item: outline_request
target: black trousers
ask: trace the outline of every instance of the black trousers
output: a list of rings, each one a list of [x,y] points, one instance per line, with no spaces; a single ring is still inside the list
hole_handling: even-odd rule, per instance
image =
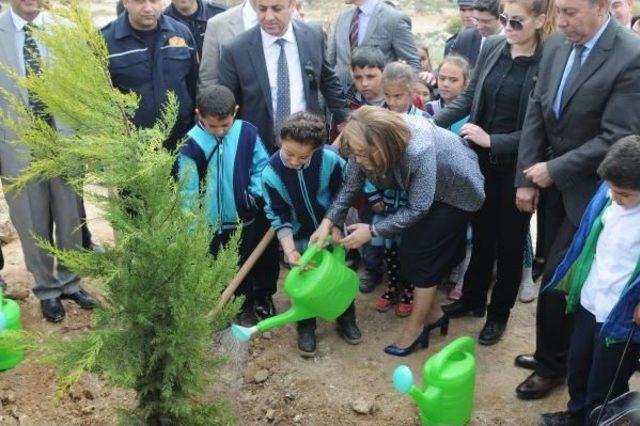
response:
[[[515,189],[514,185],[515,165],[481,164],[485,180],[486,199],[481,209],[475,213],[471,221],[473,233],[473,244],[471,258],[464,282],[462,302],[466,307],[477,308],[486,306],[494,262],[497,260],[497,280],[492,292],[488,311],[487,320],[502,322],[507,322],[516,300],[521,280],[525,241],[528,231],[531,214],[520,212],[515,205]]]
[[[538,211],[537,220],[536,247],[534,257],[540,259],[545,259],[545,238],[544,240],[545,232],[545,207],[545,198],[544,194],[541,194],[538,204],[537,213]]]
[[[570,245],[577,228],[567,217],[561,193],[553,186],[545,190],[545,226],[546,260],[542,284],[538,300],[536,316],[536,348],[535,357],[538,363],[535,373],[546,378],[561,377],[566,376],[566,359],[573,323],[572,315],[566,315],[566,297],[564,293],[553,291],[541,291],[550,280],[555,270],[564,257]]]
[[[255,224],[250,224],[243,227],[240,240],[239,251],[239,267],[248,259],[256,244],[255,239]],[[253,306],[254,294],[254,269],[244,279],[235,292],[235,296],[245,296],[245,300],[243,304],[243,308]],[[210,253],[215,256],[229,241],[234,231],[232,230],[216,234],[210,244]]]
[[[634,372],[640,352],[640,345],[632,343],[622,360],[625,342],[617,343],[606,346],[604,337],[599,334],[603,323],[597,323],[594,315],[581,306],[575,315],[575,327],[572,333],[568,358],[568,387],[570,398],[568,405],[568,411],[588,417],[592,410],[603,403],[613,382],[617,366],[621,361],[621,368],[619,376],[615,382],[613,388],[612,399],[629,391],[628,381]]]
[[[280,269],[278,245],[278,240],[274,237],[254,266],[253,271],[254,280],[253,285],[253,293],[256,298],[260,298],[269,297],[276,293]],[[256,218],[253,225],[254,229],[254,244],[251,250],[255,247],[271,227],[263,211],[261,211]]]

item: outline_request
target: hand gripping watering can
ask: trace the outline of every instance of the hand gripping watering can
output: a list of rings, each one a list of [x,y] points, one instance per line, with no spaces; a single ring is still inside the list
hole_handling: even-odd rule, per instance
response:
[[[24,357],[24,351],[21,349],[11,349],[3,348],[1,344],[5,330],[9,330],[18,331],[22,330],[22,326],[19,306],[15,301],[7,299],[4,297],[2,289],[0,289],[0,371],[9,369],[14,367],[22,361]]]
[[[302,256],[297,266],[290,271],[285,280],[284,289],[286,293],[292,301],[291,308],[279,315],[260,321],[256,326],[248,328],[233,324],[232,329],[235,336],[241,340],[247,340],[257,331],[263,332],[272,328],[314,317],[318,317],[328,321],[334,320],[346,311],[357,295],[358,289],[358,275],[345,264],[345,250],[343,246],[335,246],[332,251],[325,249],[319,250],[315,244],[309,247]]]
[[[428,359],[423,368],[423,378],[424,392],[413,384],[413,375],[408,366],[402,365],[396,368],[393,375],[393,383],[396,390],[403,394],[409,393],[418,406],[422,425],[429,426],[462,426],[468,423],[473,412],[476,365],[474,354],[474,341],[469,337],[460,337],[443,348],[440,352]]]

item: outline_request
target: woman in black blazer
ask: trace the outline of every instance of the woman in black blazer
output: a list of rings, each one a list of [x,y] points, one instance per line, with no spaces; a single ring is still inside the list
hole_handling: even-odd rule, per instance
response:
[[[472,217],[473,242],[472,257],[465,277],[462,299],[442,308],[451,318],[470,314],[481,317],[487,309],[487,297],[492,275],[493,264],[497,261],[497,279],[488,308],[487,321],[479,335],[479,343],[486,345],[498,343],[504,331],[512,308],[516,300],[522,272],[524,246],[531,215],[516,209],[514,180],[519,141],[526,112],[529,95],[534,89],[543,40],[553,31],[553,0],[506,0],[500,19],[504,27],[504,35],[493,36],[485,39],[469,86],[454,103],[437,114],[434,119],[439,126],[447,127],[469,114],[471,119],[461,130],[461,135],[478,153],[481,169],[485,177],[486,199],[482,208]]]

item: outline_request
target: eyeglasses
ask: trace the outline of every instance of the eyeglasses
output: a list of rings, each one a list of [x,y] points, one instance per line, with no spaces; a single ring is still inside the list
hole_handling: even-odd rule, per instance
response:
[[[502,26],[506,28],[508,24],[510,26],[512,30],[517,31],[521,31],[523,28],[523,22],[520,20],[513,19],[509,19],[505,14],[501,14],[499,17],[500,22]]]

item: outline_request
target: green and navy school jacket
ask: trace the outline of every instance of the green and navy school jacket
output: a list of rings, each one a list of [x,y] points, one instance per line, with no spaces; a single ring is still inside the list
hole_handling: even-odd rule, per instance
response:
[[[595,251],[599,235],[603,228],[602,217],[605,210],[612,202],[607,183],[603,182],[589,204],[583,216],[578,230],[563,260],[556,269],[552,278],[543,291],[555,290],[567,293],[567,312],[575,312],[580,304],[581,291],[589,274],[595,255]],[[636,344],[640,343],[640,328],[633,325],[633,316],[635,308],[640,302],[640,253],[636,267],[617,302],[603,323],[600,333],[607,345],[618,342],[624,342],[633,329],[632,341]]]
[[[258,134],[257,128],[250,123],[237,119],[222,140],[209,132],[199,123],[187,133],[187,139],[180,149],[178,160],[178,174],[185,208],[190,208],[199,200],[200,188],[204,187],[204,202],[208,223],[217,229],[218,233],[229,232],[238,226],[238,221],[248,224],[254,221],[258,208],[257,202],[262,198],[261,174],[268,161],[268,154]]]
[[[336,152],[327,147],[322,147],[314,152],[309,162],[299,169],[294,169],[287,166],[281,155],[281,149],[274,153],[262,174],[263,194],[266,205],[265,210],[272,227],[277,233],[279,239],[292,234],[294,240],[307,240],[319,225],[332,201],[339,191],[343,181],[343,176],[346,163]]]

